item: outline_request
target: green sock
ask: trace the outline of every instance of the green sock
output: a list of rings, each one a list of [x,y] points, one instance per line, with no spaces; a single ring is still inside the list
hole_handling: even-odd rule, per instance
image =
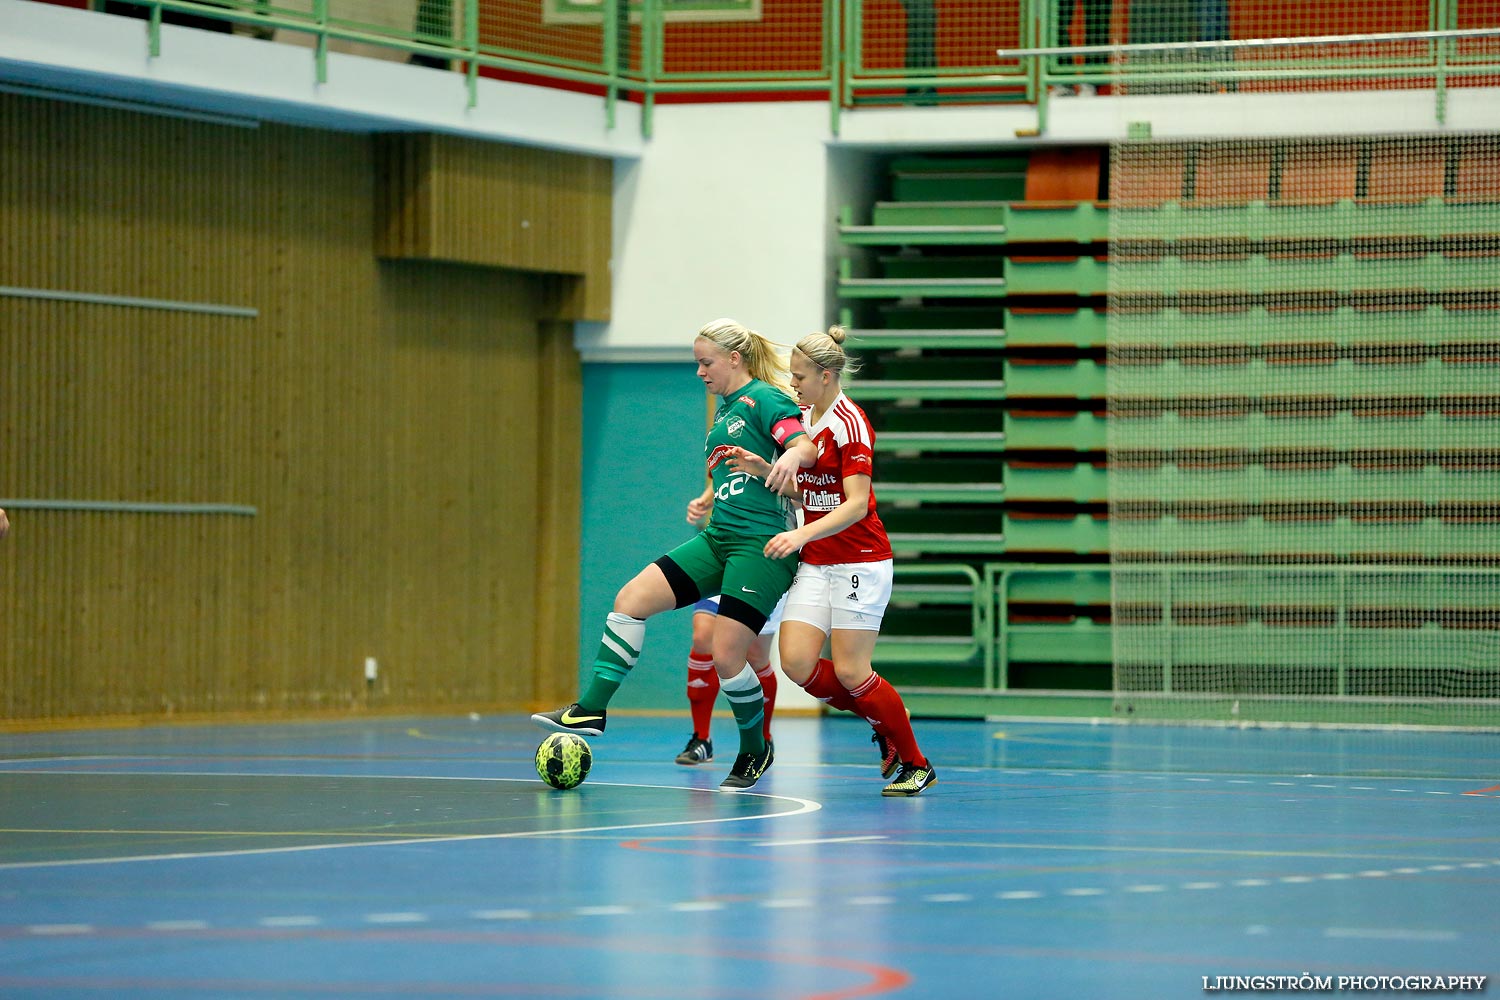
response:
[[[580,708],[595,711],[604,710],[637,661],[644,638],[645,620],[612,611],[607,617],[598,652],[592,667],[593,676],[578,701]]]
[[[762,754],[766,745],[762,730],[764,711],[764,700],[762,688],[753,668],[746,665],[742,671],[732,679],[722,680],[720,689],[728,701],[739,729],[741,753]]]

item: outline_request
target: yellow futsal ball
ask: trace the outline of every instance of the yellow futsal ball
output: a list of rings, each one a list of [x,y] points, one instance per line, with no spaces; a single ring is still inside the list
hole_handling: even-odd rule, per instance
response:
[[[543,781],[555,788],[563,790],[575,788],[585,780],[591,767],[592,756],[589,744],[579,735],[572,733],[554,733],[543,740],[537,749],[535,757],[536,771]]]

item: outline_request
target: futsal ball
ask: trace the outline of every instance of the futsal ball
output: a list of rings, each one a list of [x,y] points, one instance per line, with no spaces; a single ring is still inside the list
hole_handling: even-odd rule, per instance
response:
[[[555,733],[550,735],[538,746],[535,757],[536,770],[541,779],[552,787],[563,790],[575,788],[585,780],[591,767],[592,757],[589,745],[581,736],[573,733]]]

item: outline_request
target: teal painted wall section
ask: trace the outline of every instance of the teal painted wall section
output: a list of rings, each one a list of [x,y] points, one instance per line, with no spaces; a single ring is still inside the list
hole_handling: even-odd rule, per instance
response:
[[[584,364],[584,385],[579,663],[583,683],[616,592],[647,564],[694,534],[686,519],[686,503],[704,487],[705,392],[689,359],[678,364]],[[690,610],[667,612],[649,620],[642,657],[610,707],[686,711],[686,663],[691,635]],[[676,753],[677,747],[663,747],[663,754]]]

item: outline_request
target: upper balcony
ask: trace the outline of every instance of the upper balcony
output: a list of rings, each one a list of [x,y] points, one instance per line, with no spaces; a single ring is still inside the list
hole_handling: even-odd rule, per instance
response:
[[[1431,94],[1436,122],[1446,123],[1450,99],[1500,84],[1500,4],[1493,0],[1374,0],[1357,4],[1318,0],[1295,4],[1265,0],[1028,0],[976,3],[971,0],[50,0],[57,4],[143,19],[145,51],[153,58],[163,51],[163,25],[182,25],[305,48],[317,86],[330,83],[329,54],[350,54],[446,70],[461,82],[455,95],[465,114],[481,102],[482,80],[530,84],[594,98],[606,132],[626,123],[638,135],[650,135],[656,105],[669,102],[784,99],[827,101],[833,135],[853,108],[1003,106],[1027,109],[1020,135],[1047,135],[1060,98],[1245,96],[1402,90]],[[0,43],[0,79],[15,78],[8,54]],[[12,12],[26,2],[2,0]]]

